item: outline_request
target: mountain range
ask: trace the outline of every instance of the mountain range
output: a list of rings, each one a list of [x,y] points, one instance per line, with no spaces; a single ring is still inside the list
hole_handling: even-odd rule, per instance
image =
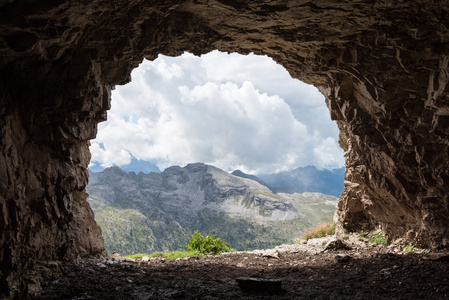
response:
[[[264,175],[258,175],[258,178],[267,184],[274,187],[287,186],[302,191],[313,192],[317,192],[338,197],[339,197],[343,189],[343,185],[345,172],[345,168],[329,170],[328,169],[320,170],[313,166],[295,168],[294,170]]]
[[[89,194],[88,200],[95,214],[95,218],[102,230],[108,252],[116,251],[123,254],[183,249],[193,231],[198,230],[204,235],[217,235],[237,250],[246,250],[268,248],[284,243],[291,243],[305,229],[322,221],[328,221],[332,218],[337,202],[336,197],[315,193],[275,193],[266,186],[253,179],[236,176],[212,166],[196,163],[182,168],[176,166],[165,169],[162,173],[143,173],[127,172],[117,167],[108,168],[99,173],[90,173],[90,182],[86,189]]]
[[[239,170],[235,170],[232,174],[237,176],[254,180],[267,187],[274,193],[287,193],[316,192],[339,197],[343,189],[345,169],[344,167],[337,169],[330,170],[326,169],[320,170],[313,166],[301,167],[292,170],[277,173],[254,175],[246,174]],[[132,157],[131,162],[127,165],[119,167],[124,171],[129,172],[133,171],[137,174],[141,172],[147,174],[152,172],[161,173],[157,165],[149,161],[142,160]],[[99,162],[92,161],[89,170],[96,173],[104,171]]]
[[[232,175],[244,178],[250,179],[257,182],[262,185],[267,187],[268,188],[274,193],[286,193],[290,194],[297,193],[301,193],[301,191],[290,186],[272,186],[268,184],[256,176],[254,175],[247,174],[239,170],[236,170],[231,173]]]

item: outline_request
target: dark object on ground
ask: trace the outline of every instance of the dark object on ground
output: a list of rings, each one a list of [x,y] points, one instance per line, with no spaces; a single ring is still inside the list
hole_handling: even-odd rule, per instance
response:
[[[326,244],[325,250],[351,250],[351,247],[341,240],[337,238],[330,241]]]
[[[341,255],[336,255],[335,260],[337,261],[335,262],[342,263],[346,263],[350,261],[351,259],[351,257],[347,255],[343,255],[339,254]]]
[[[266,279],[247,277],[241,277],[236,279],[237,283],[242,290],[257,292],[259,292],[280,293],[281,289],[282,281],[278,279]]]

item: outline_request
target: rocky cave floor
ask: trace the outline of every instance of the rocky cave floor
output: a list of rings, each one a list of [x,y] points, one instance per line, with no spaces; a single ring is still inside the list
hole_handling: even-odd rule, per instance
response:
[[[337,243],[337,249],[331,249],[335,243],[331,241],[324,246],[323,239],[309,240],[308,244],[284,245],[269,250],[242,252],[197,258],[185,258],[172,261],[160,258],[154,258],[147,262],[133,262],[116,255],[107,258],[83,260],[64,265],[50,266],[60,270],[61,275],[55,280],[43,285],[41,294],[29,299],[226,299],[449,299],[449,253],[418,250],[406,253],[398,247],[386,247],[374,245],[351,236],[343,245]],[[255,278],[255,290],[240,288],[236,279],[243,277]],[[268,284],[263,282],[268,279],[281,281],[281,291],[266,291]],[[344,249],[346,244],[352,249]]]

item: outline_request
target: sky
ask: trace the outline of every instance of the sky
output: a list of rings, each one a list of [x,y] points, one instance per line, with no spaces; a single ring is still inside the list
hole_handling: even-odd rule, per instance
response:
[[[128,164],[132,156],[155,163],[162,170],[173,165],[184,166],[189,163],[202,162],[230,171],[238,169],[251,174],[264,174],[290,170],[299,167],[312,165],[320,169],[332,169],[344,166],[343,151],[338,145],[338,128],[331,119],[322,94],[314,87],[292,78],[284,68],[266,56],[231,54],[214,51],[200,57],[187,53],[177,57],[160,56],[153,61],[144,60],[140,66],[132,71],[130,83],[115,88],[112,93],[112,107],[108,114],[108,121],[99,124],[97,138],[91,142],[92,163],[107,167],[114,165],[121,166]]]

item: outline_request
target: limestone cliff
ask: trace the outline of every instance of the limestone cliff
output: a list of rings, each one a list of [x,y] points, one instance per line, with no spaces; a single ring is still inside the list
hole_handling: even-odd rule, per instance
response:
[[[292,76],[319,87],[325,96],[331,115],[340,128],[340,144],[345,150],[347,180],[338,208],[339,231],[379,226],[393,239],[404,237],[416,244],[437,247],[449,247],[449,139],[449,74],[449,0],[378,0],[224,1],[220,0],[158,1],[131,0],[49,1],[0,0],[0,205],[2,213],[0,219],[0,290],[4,293],[27,290],[21,274],[38,260],[72,258],[84,253],[101,253],[103,246],[100,231],[87,204],[84,189],[87,183],[88,143],[96,135],[96,124],[105,119],[112,86],[129,82],[130,71],[144,58],[153,59],[159,54],[177,55],[185,51],[200,54],[215,50],[269,55],[288,69]]]

